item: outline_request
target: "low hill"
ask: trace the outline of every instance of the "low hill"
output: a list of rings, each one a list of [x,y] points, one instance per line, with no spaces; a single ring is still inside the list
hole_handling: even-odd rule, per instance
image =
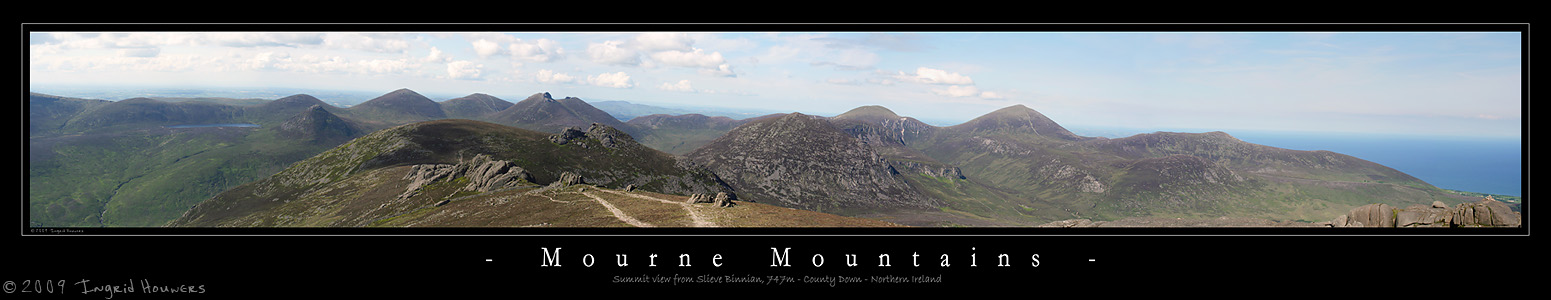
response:
[[[440,103],[440,107],[444,110],[445,115],[449,118],[474,119],[479,119],[483,117],[503,110],[512,106],[513,103],[486,94],[477,93],[466,96],[447,100]]]

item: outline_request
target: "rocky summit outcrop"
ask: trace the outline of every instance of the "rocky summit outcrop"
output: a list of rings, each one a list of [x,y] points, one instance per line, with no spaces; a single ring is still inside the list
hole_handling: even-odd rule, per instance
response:
[[[553,185],[566,186],[571,185],[586,184],[581,175],[571,172],[564,172],[560,175],[559,179],[551,184]]]
[[[582,139],[595,139],[604,147],[610,149],[618,149],[626,145],[636,144],[633,138],[628,134],[616,128],[598,123],[593,123],[586,131],[582,131],[579,127],[569,127],[564,129],[561,133],[549,136],[548,138],[551,142],[562,145],[568,144],[575,140]],[[588,144],[577,144],[584,148],[590,147]]]
[[[708,203],[713,204],[718,207],[730,207],[736,205],[735,201],[736,195],[724,192],[718,192],[714,197],[707,194],[692,194],[685,202],[689,204],[697,204]]]
[[[417,195],[425,186],[442,181],[449,181],[459,178],[467,178],[469,183],[460,189],[482,193],[503,188],[514,187],[522,183],[535,181],[529,172],[509,161],[501,160],[495,160],[488,155],[480,154],[470,160],[451,165],[447,164],[423,164],[411,166],[411,170],[402,178],[410,181],[406,186],[406,191],[399,195],[397,199],[406,199]]]
[[[1513,211],[1507,204],[1488,198],[1472,203],[1462,203],[1451,208],[1441,202],[1435,202],[1431,205],[1412,205],[1405,208],[1398,208],[1385,204],[1370,204],[1355,208],[1331,221],[1329,227],[1377,227],[1381,228],[1400,227],[1517,227],[1521,225],[1521,214]]]

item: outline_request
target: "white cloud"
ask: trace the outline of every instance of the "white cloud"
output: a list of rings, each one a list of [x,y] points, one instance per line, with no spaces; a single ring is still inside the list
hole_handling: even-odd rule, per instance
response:
[[[482,65],[469,61],[455,61],[447,64],[447,70],[450,78],[455,79],[465,79],[476,80],[480,79]]]
[[[563,49],[559,47],[559,43],[548,39],[541,39],[530,42],[525,42],[519,39],[515,42],[509,44],[508,49],[512,56],[516,59],[537,62],[549,62],[561,58],[564,54]]]
[[[431,47],[429,55],[425,59],[425,61],[430,62],[438,62],[443,63],[452,61],[452,58],[446,55],[436,47]]]
[[[704,49],[695,49],[689,52],[672,50],[656,52],[650,55],[652,59],[667,65],[685,67],[710,68],[716,68],[720,65],[724,64],[725,60],[719,52],[705,53]]]
[[[996,93],[988,91],[987,91],[980,93],[980,97],[986,99],[1003,99],[1006,98]]]
[[[117,54],[122,57],[153,57],[157,56],[160,52],[160,48],[152,47],[146,48],[129,48],[121,49],[117,50]]]
[[[556,73],[550,70],[542,69],[535,74],[535,77],[538,82],[550,84],[559,83],[570,83],[575,81],[575,78],[563,73]]]
[[[499,43],[483,39],[479,39],[470,43],[476,53],[483,58],[498,54],[503,50]]]
[[[406,53],[410,47],[410,43],[397,34],[344,33],[328,33],[322,37],[322,45],[328,48],[355,50],[382,53]],[[271,39],[279,42],[295,44],[302,44],[312,41],[313,37],[287,33],[269,34]]]
[[[639,34],[634,40],[634,48],[643,51],[661,51],[670,50],[683,51],[690,50],[694,40],[688,35],[684,33],[651,32]]]
[[[360,61],[358,63],[364,72],[383,74],[392,73],[401,73],[417,65],[415,65],[403,60],[396,60],[376,59],[378,60]],[[476,78],[477,76],[477,69],[476,71]]]
[[[950,86],[945,89],[932,89],[931,92],[936,95],[952,97],[970,97],[980,95],[980,91],[975,86],[961,86],[953,85],[955,86]]]
[[[593,62],[605,64],[635,66],[640,64],[639,54],[635,51],[621,47],[622,42],[616,41],[606,41],[602,43],[592,43],[588,45],[587,53]]]
[[[914,74],[907,74],[901,71],[896,77],[902,80],[926,84],[961,85],[974,85],[973,80],[967,76],[942,70],[933,69],[920,66]]]
[[[730,68],[730,64],[719,64],[716,68],[712,69],[700,69],[699,72],[700,74],[709,76],[726,77],[736,77],[736,75]]]
[[[697,92],[691,85],[690,80],[681,80],[675,83],[664,83],[659,87],[661,90],[683,92]]]
[[[587,76],[587,83],[598,86],[616,88],[630,88],[634,86],[627,74],[623,72],[618,72],[614,73],[605,73],[594,76]]]

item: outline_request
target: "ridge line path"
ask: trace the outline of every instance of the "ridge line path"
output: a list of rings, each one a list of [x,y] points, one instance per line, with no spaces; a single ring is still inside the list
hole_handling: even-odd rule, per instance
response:
[[[696,211],[695,207],[692,205],[682,201],[672,201],[649,196],[632,193],[603,189],[597,189],[600,191],[642,199],[653,200],[666,203],[679,205],[687,211],[693,223],[694,227],[716,227],[716,224],[708,221]]]
[[[616,218],[633,226],[640,227],[655,227],[654,225],[646,223],[631,217],[615,207],[610,203],[601,198],[594,195],[588,192],[582,192],[580,193],[595,200],[607,208]]]

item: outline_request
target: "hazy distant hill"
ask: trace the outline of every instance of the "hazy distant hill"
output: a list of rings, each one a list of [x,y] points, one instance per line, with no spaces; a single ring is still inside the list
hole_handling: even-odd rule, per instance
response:
[[[632,118],[627,124],[634,127],[642,135],[638,139],[643,144],[662,151],[678,155],[686,154],[704,145],[721,136],[736,127],[753,119],[734,120],[727,117],[710,117],[698,114],[675,115],[656,114]]]
[[[475,119],[501,111],[512,106],[513,103],[485,94],[476,93],[467,96],[448,100],[441,103],[441,107],[444,111],[446,116],[450,118]]]
[[[159,226],[181,214],[191,206],[225,189],[269,175],[292,163],[374,130],[329,112],[332,108],[309,96],[298,95],[249,106],[237,106],[207,102],[170,102],[141,98],[118,101],[72,100],[38,94],[28,101],[30,108],[40,116],[33,124],[56,128],[48,131],[36,131],[28,139],[28,199],[32,226]],[[256,124],[260,127],[210,127],[172,128],[173,125],[212,125],[234,123]]]

